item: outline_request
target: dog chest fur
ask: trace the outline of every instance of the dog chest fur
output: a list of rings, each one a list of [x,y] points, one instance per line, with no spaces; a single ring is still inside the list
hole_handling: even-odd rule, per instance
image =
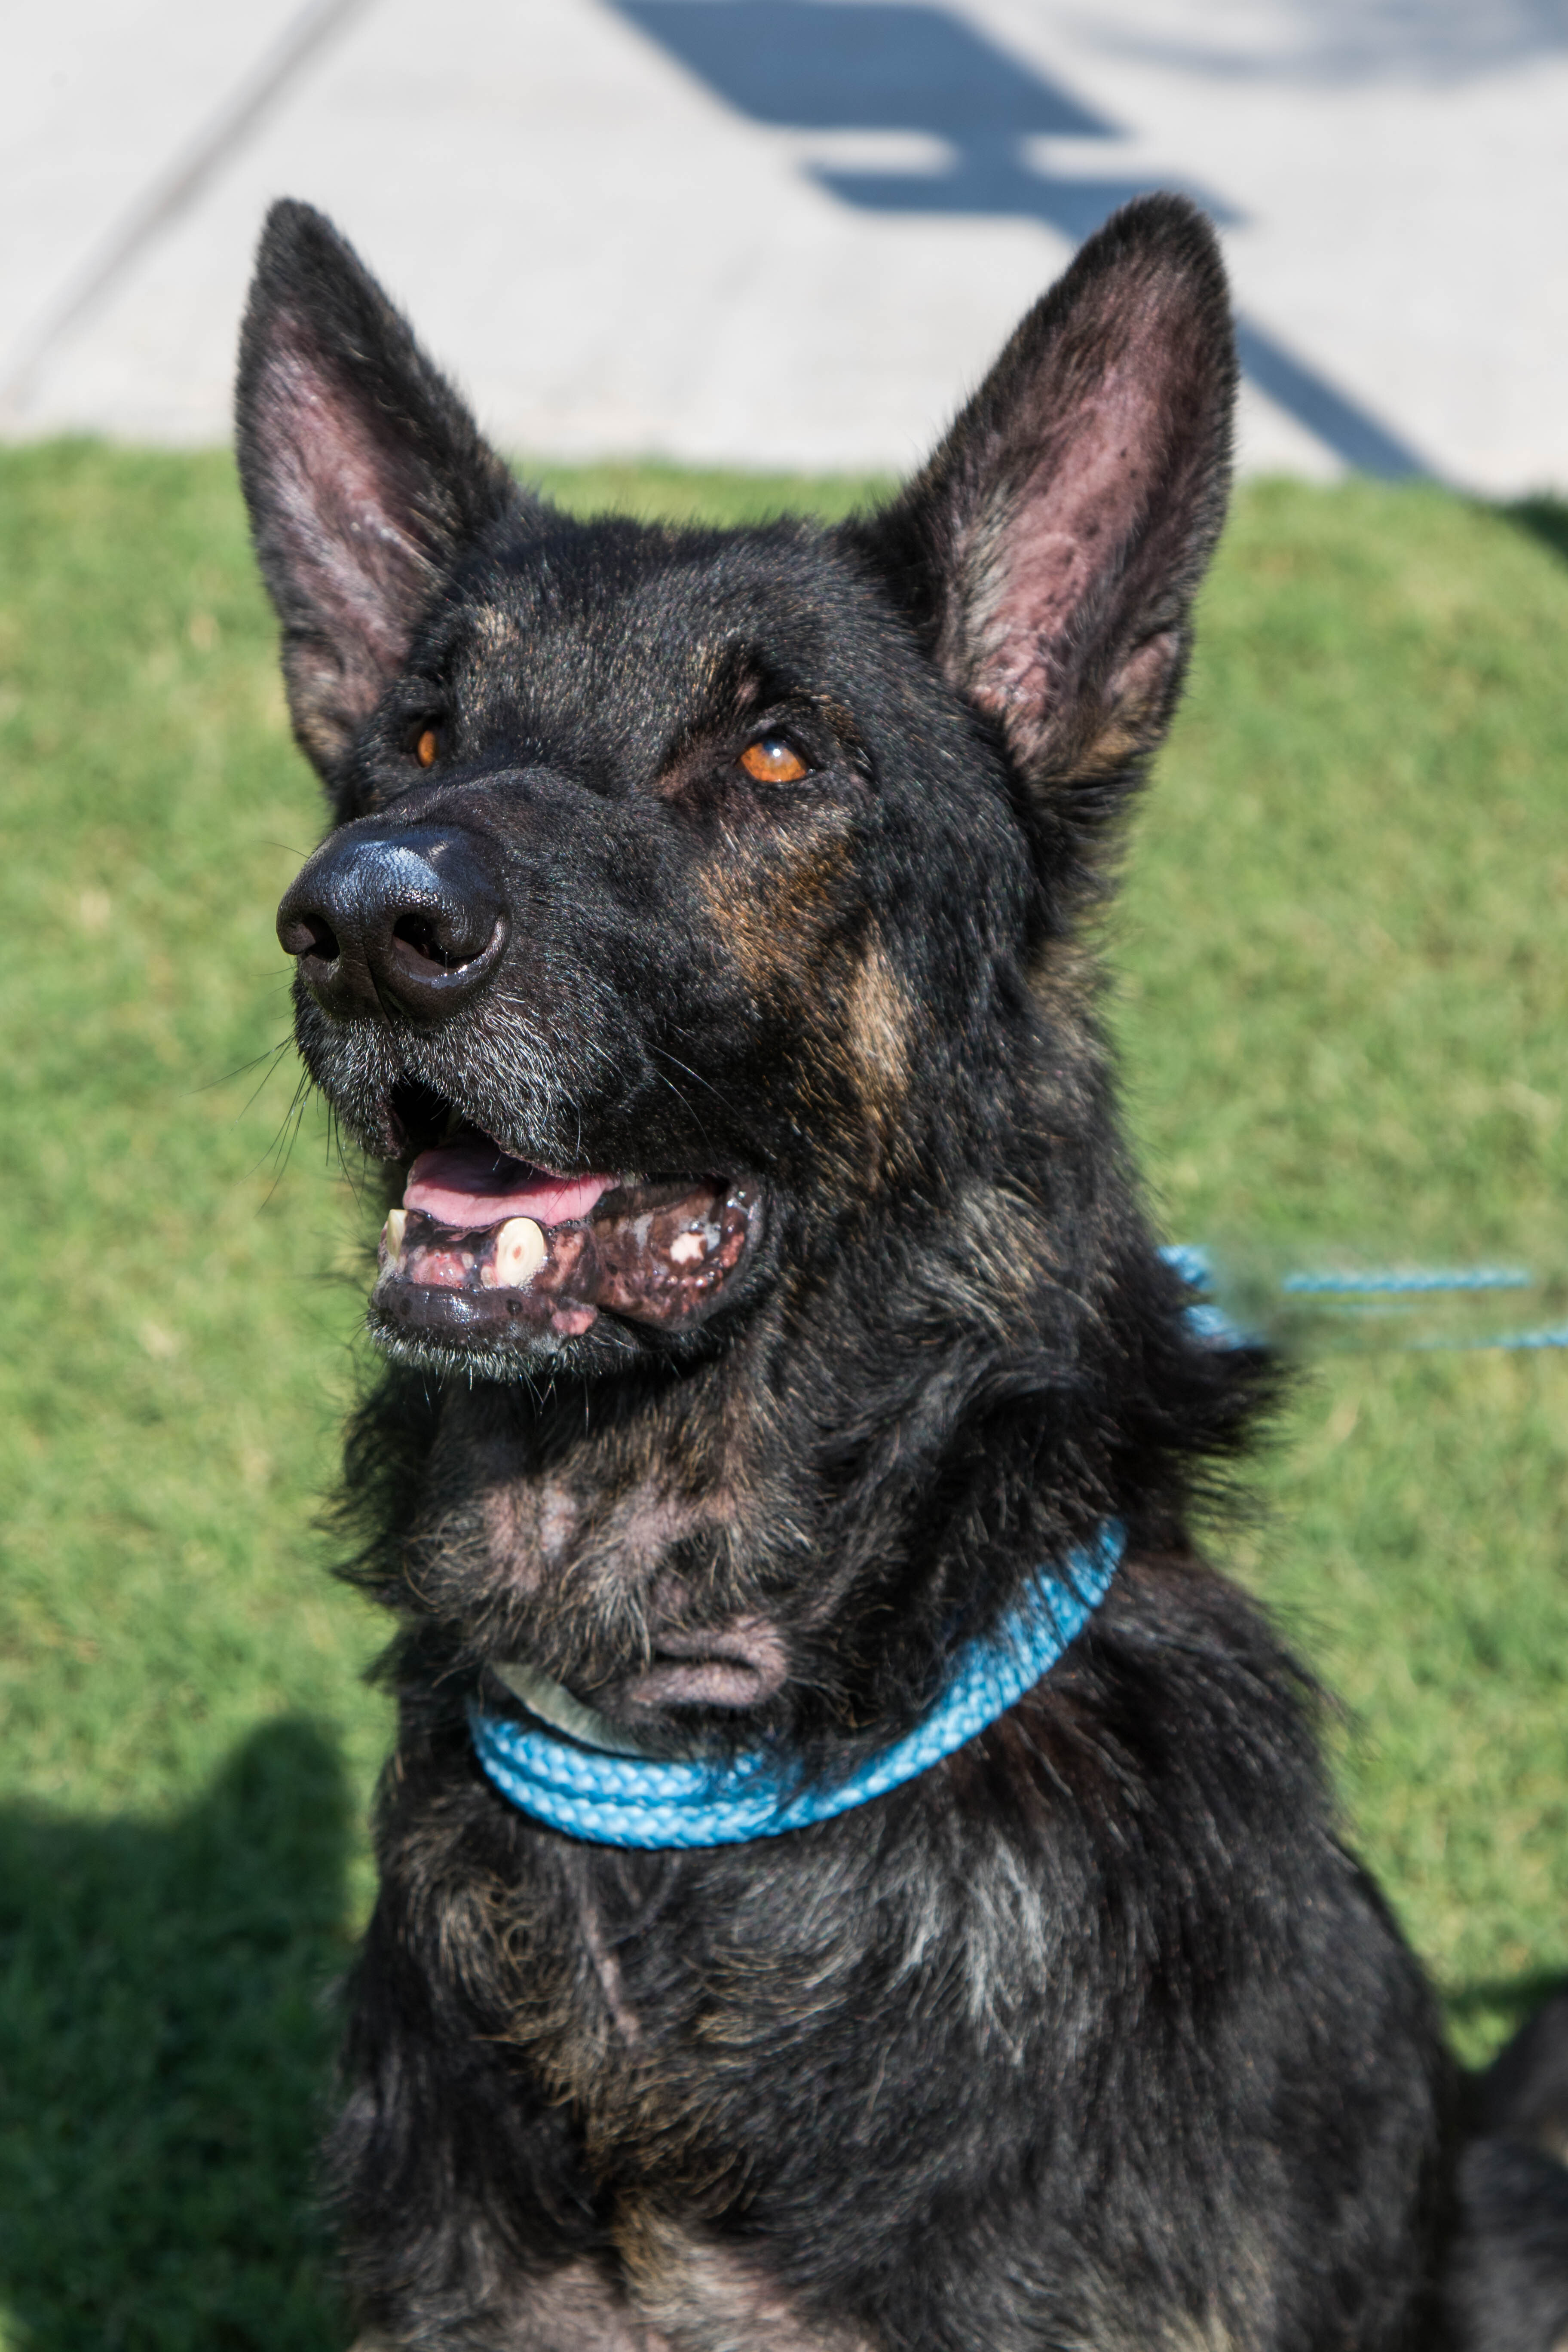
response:
[[[472,2213],[528,2212],[535,2263],[587,2263],[631,2310],[667,2328],[689,2247],[703,2250],[698,2274],[789,2315],[751,2342],[905,2342],[1265,2343],[1296,2339],[1327,2238],[1351,2257],[1374,2228],[1395,2271],[1361,2279],[1356,2325],[1386,2329],[1418,2263],[1435,2121],[1423,2063],[1431,2019],[1415,1969],[1386,1968],[1377,1899],[1333,1840],[1287,1664],[1245,1608],[1187,1561],[1133,1563],[1099,1627],[1025,1711],[877,1811],[735,1853],[625,1854],[574,1846],[491,1807],[454,1769],[466,1735],[456,1714],[407,1726],[383,1824],[384,1894],[365,1966],[377,1986],[412,1966],[442,2037],[467,2053],[461,2108],[410,2113],[397,2083],[433,2021],[362,2014],[363,2074],[340,2142],[351,2178],[376,2149],[367,2198],[384,2175],[462,2176]],[[1401,2226],[1368,2211],[1365,2157],[1342,2145],[1341,2117],[1358,2095],[1381,2118],[1384,2158],[1405,2180]],[[982,2257],[997,2211],[1028,2210],[1025,2244],[994,2267]],[[693,2301],[680,2344],[749,2340],[723,2335]],[[1408,2095],[1394,2112],[1384,2072],[1400,2051]],[[1274,1850],[1285,1811],[1297,1826],[1289,1853]]]

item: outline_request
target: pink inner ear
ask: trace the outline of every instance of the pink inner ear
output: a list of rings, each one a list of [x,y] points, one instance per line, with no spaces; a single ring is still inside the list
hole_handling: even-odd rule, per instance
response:
[[[1068,773],[1103,756],[1123,759],[1150,745],[1163,725],[1184,641],[1181,621],[1218,517],[1226,457],[1231,362],[1222,288],[1153,252],[1131,252],[1091,282],[1029,355],[1005,360],[981,470],[985,480],[964,550],[962,678],[975,700],[1003,721],[1016,755],[1028,769]]]
[[[974,687],[981,699],[999,710],[1047,704],[1062,689],[1083,647],[1082,622],[1089,620],[1121,570],[1129,544],[1146,520],[1163,461],[1161,405],[1130,353],[1110,367],[1068,416],[1055,420],[1045,448],[985,533],[987,596],[982,589],[978,635],[982,653]]]
[[[413,625],[434,581],[428,559],[396,511],[409,503],[395,461],[383,446],[366,415],[300,342],[280,339],[259,405],[260,438],[271,462],[272,523],[300,601],[337,657],[347,692],[344,717],[364,716],[406,656]]]

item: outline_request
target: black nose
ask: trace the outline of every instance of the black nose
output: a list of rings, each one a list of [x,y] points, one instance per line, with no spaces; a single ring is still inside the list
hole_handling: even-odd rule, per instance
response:
[[[487,983],[504,949],[508,928],[501,897],[477,837],[456,828],[401,827],[370,818],[341,829],[306,866],[279,905],[277,933],[321,1005],[334,1015],[346,1016],[395,1007],[415,1017],[439,1018]]]

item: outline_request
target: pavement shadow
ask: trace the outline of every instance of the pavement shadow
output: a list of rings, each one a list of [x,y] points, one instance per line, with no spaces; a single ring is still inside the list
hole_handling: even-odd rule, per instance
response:
[[[258,1731],[237,1751],[202,1801],[165,1823],[122,1817],[89,1821],[21,1805],[0,1812],[0,2338],[43,2352],[325,2352],[347,2341],[311,2194],[315,2147],[330,2086],[335,2026],[326,1990],[347,1958],[342,1926],[350,1807],[337,1749],[310,1723],[284,1719]]]
[[[1135,195],[1178,185],[1223,226],[1242,217],[1216,192],[1194,183],[1053,169],[1032,142],[1052,137],[1115,142],[1125,131],[1050,75],[1002,51],[964,18],[941,6],[880,0],[613,0],[622,15],[738,111],[766,125],[818,132],[912,132],[942,142],[943,158],[933,169],[887,171],[807,165],[816,182],[845,205],[874,212],[1036,219],[1077,244]],[[1242,368],[1262,391],[1352,467],[1387,479],[1427,476],[1431,470],[1407,443],[1271,332],[1245,317],[1237,322]]]
[[[1197,40],[1153,35],[1105,17],[1098,26],[1102,45],[1119,55],[1210,78],[1257,83],[1303,83],[1358,87],[1393,79],[1448,85],[1568,51],[1568,0],[1278,0],[1274,9],[1253,12],[1251,26],[1236,11],[1227,23],[1216,17],[1215,34]],[[1223,37],[1240,27],[1252,36],[1241,41]]]

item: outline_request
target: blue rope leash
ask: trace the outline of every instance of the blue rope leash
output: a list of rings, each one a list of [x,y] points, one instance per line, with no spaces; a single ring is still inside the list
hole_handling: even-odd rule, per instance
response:
[[[1471,1268],[1391,1270],[1372,1273],[1302,1272],[1285,1275],[1279,1286],[1286,1294],[1317,1296],[1405,1295],[1531,1288],[1534,1278],[1527,1269],[1481,1266]]]
[[[1279,1277],[1275,1287],[1283,1298],[1321,1303],[1346,1315],[1376,1314],[1379,1300],[1407,1302],[1432,1296],[1484,1294],[1532,1288],[1537,1279],[1527,1268],[1482,1265],[1472,1267],[1290,1272]],[[1241,1324],[1213,1300],[1215,1267],[1205,1250],[1180,1244],[1163,1250],[1162,1255],[1194,1289],[1207,1294],[1187,1310],[1191,1327],[1213,1345],[1242,1346],[1258,1344],[1260,1335]],[[1568,1348],[1568,1324],[1477,1337],[1442,1334],[1406,1339],[1391,1343],[1408,1349],[1519,1350]]]
[[[903,1738],[869,1757],[843,1780],[804,1780],[797,1762],[771,1748],[756,1748],[728,1761],[655,1762],[583,1745],[531,1723],[470,1711],[475,1753],[492,1784],[517,1808],[550,1826],[589,1843],[647,1849],[710,1847],[771,1836],[834,1818],[915,1778],[991,1725],[1040,1679],[1081,1631],[1108,1592],[1124,1549],[1123,1530],[1109,1523],[1091,1546],[1072,1555],[1061,1574],[1040,1570],[1023,1600],[994,1633],[959,1651],[942,1695],[926,1718]]]

